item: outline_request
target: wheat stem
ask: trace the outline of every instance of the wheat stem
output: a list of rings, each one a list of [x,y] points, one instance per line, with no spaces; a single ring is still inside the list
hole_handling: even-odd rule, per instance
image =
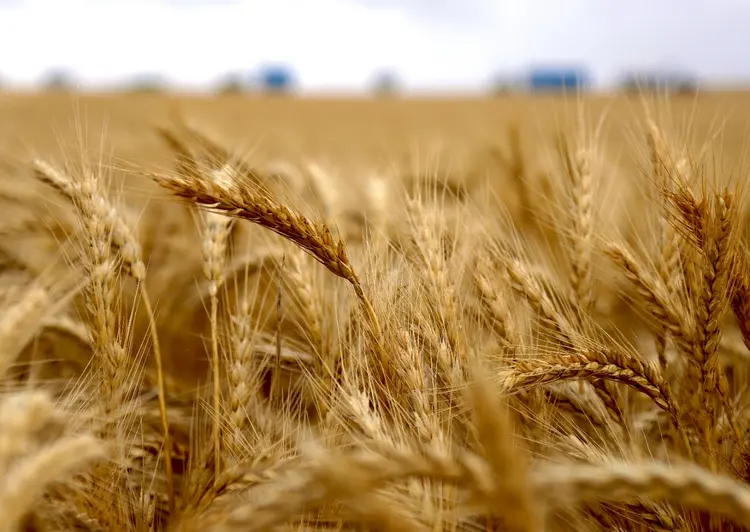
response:
[[[157,386],[160,417],[163,433],[164,457],[165,477],[166,475],[168,501],[170,512],[174,511],[176,505],[172,461],[172,455],[171,442],[166,400],[166,389],[162,356],[157,329],[155,317],[151,301],[145,286],[141,282],[140,287],[140,292],[141,296],[149,323],[149,327],[152,338],[153,346],[153,351],[157,372]]]

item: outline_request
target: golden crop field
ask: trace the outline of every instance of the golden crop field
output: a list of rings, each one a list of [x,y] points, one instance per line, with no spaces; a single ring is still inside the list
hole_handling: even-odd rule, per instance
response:
[[[38,150],[58,151],[78,122],[86,129],[85,139],[92,148],[99,147],[103,131],[107,142],[122,158],[143,161],[164,157],[164,147],[157,142],[151,126],[169,120],[171,112],[179,111],[242,149],[256,148],[254,156],[262,161],[270,158],[296,161],[301,155],[330,157],[336,164],[360,168],[393,163],[402,160],[410,148],[438,148],[446,159],[467,159],[487,146],[503,142],[508,124],[522,124],[523,134],[536,143],[567,117],[575,117],[578,107],[575,97],[517,95],[492,99],[335,99],[298,99],[232,96],[198,98],[151,95],[102,96],[36,95],[0,95],[0,137],[3,153],[12,156],[29,142]],[[750,93],[707,93],[674,98],[667,107],[661,99],[652,102],[668,108],[677,126],[692,121],[697,136],[721,129],[724,133],[724,152],[731,154],[742,153],[750,108]],[[621,145],[632,136],[639,143],[637,117],[642,115],[642,102],[637,98],[601,96],[584,99],[584,107],[593,122],[606,110],[608,127],[606,143],[618,158],[627,159],[628,146]]]
[[[677,98],[510,96],[494,99],[315,99],[243,97],[0,95],[0,300],[0,531],[208,531],[335,530],[440,531],[750,530],[750,241],[746,152],[750,94],[707,93]]]

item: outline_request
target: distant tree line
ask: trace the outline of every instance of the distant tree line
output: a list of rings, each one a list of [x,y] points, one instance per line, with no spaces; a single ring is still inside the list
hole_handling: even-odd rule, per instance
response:
[[[531,92],[584,91],[590,89],[590,78],[585,69],[576,67],[532,67],[523,75],[496,74],[489,82],[487,88],[491,95],[500,95],[517,92]],[[214,86],[215,92],[224,95],[251,93],[292,94],[298,89],[298,81],[294,70],[284,65],[266,65],[252,72],[230,72],[218,79]],[[618,82],[619,89],[625,93],[642,92],[669,92],[681,94],[692,94],[699,88],[698,79],[690,74],[666,71],[637,71],[625,73]],[[143,73],[121,83],[118,89],[133,93],[157,93],[169,91],[169,84],[165,77],[158,73]],[[394,97],[403,91],[403,84],[396,71],[384,69],[375,73],[370,80],[370,94],[379,97]],[[63,68],[54,68],[47,71],[40,81],[41,90],[56,92],[76,89],[78,85],[76,77],[72,72]],[[5,84],[0,74],[0,88]]]

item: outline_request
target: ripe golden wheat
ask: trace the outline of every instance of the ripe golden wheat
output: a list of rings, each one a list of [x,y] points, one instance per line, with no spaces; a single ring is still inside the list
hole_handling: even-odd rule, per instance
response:
[[[376,176],[358,192],[362,205],[348,209],[339,193],[343,185],[314,162],[295,175],[256,169],[195,127],[183,123],[156,131],[174,155],[174,171],[141,168],[135,178],[163,188],[156,208],[179,207],[198,227],[150,228],[108,189],[102,167],[61,168],[42,158],[31,162],[27,178],[53,190],[69,207],[54,233],[63,261],[40,268],[10,258],[24,235],[38,231],[32,222],[4,221],[0,335],[0,530],[232,531],[298,529],[578,531],[583,530],[750,530],[750,416],[747,393],[750,340],[750,260],[743,188],[716,174],[703,152],[696,157],[647,116],[643,136],[650,153],[646,175],[637,178],[643,198],[627,207],[648,224],[604,215],[610,201],[600,129],[581,124],[558,138],[551,171],[532,176],[517,130],[510,130],[508,148],[492,154],[517,199],[493,201],[479,183]]]

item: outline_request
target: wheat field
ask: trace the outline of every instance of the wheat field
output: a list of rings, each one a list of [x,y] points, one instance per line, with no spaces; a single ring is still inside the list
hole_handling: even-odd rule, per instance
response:
[[[366,530],[409,531],[710,531],[750,529],[750,240],[745,131],[750,115],[750,94],[703,94],[693,98],[574,98],[517,96],[486,100],[303,100],[281,98],[129,96],[0,95],[0,298],[0,531],[169,531]]]

